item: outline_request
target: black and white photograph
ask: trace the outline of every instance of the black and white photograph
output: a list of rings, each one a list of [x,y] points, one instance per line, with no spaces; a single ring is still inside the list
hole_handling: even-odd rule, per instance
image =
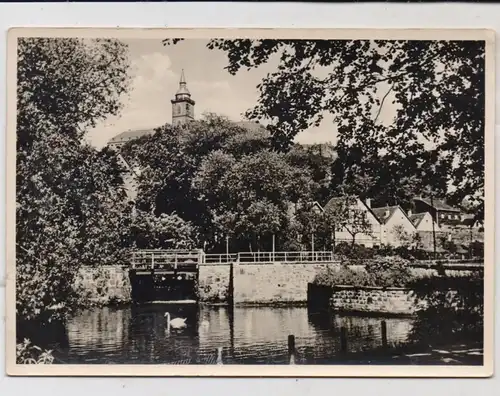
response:
[[[493,190],[494,34],[488,30],[128,29],[17,29],[10,30],[8,47],[7,204],[7,368],[10,375],[397,376],[488,376],[493,374],[493,311],[494,195]]]

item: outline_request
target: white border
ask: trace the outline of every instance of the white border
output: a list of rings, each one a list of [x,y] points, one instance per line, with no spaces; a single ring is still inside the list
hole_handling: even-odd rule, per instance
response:
[[[68,28],[52,29],[16,28],[9,31],[7,78],[8,97],[7,110],[7,144],[6,148],[7,168],[7,243],[6,247],[7,257],[7,335],[6,350],[8,374],[38,376],[52,375],[89,376],[237,376],[278,377],[282,376],[303,377],[329,377],[334,376],[351,377],[485,377],[493,374],[493,313],[494,215],[487,215],[485,221],[485,330],[484,366],[476,367],[452,366],[304,366],[283,366],[273,365],[261,366],[235,365],[213,366],[147,365],[55,365],[43,366],[33,365],[23,366],[15,364],[15,187],[15,143],[16,41],[18,36],[43,36],[56,37],[69,36],[135,38],[162,38],[173,37],[196,38],[219,37],[292,38],[371,39],[451,39],[455,40],[474,39],[486,40],[486,101],[485,174],[486,210],[488,214],[494,213],[494,159],[493,155],[494,143],[494,32],[486,30],[454,29],[450,30],[433,30],[411,29],[406,30],[370,29],[346,29],[342,30],[324,29],[122,29],[102,29]]]

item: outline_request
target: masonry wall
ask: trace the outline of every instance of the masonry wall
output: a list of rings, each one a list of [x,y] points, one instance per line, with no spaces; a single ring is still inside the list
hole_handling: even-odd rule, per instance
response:
[[[286,264],[274,263],[276,264],[259,265],[235,264],[233,268],[233,294],[234,304],[257,304],[280,303],[307,303],[307,284],[313,281],[317,273],[322,269],[326,268],[328,264]]]
[[[85,267],[81,268],[76,278],[75,287],[79,293],[88,299],[92,303],[99,305],[104,305],[122,303],[127,303],[131,302],[131,285],[127,269],[117,266],[106,266],[102,267]]]
[[[367,287],[359,288],[348,286],[335,286],[330,302],[333,311],[344,312],[375,313],[384,314],[413,315],[420,306],[416,306],[414,297],[412,291],[406,289],[396,288],[389,288]]]
[[[198,288],[199,298],[201,302],[214,303],[227,303],[230,296],[230,270],[231,266],[229,264],[207,265],[200,265],[199,269]]]

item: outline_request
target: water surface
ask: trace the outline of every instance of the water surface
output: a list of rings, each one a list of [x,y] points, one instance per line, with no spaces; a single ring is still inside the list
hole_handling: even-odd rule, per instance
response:
[[[109,307],[87,310],[67,322],[64,342],[60,342],[55,353],[58,362],[80,364],[104,364],[108,363],[123,364],[216,364],[217,348],[222,347],[222,356],[224,364],[288,364],[288,335],[294,334],[297,352],[296,363],[309,364],[335,356],[340,351],[340,327],[346,327],[348,336],[348,351],[352,352],[372,349],[382,345],[381,318],[357,316],[340,316],[329,313],[311,314],[306,307],[234,307],[185,305],[177,306],[152,304],[145,306],[135,306],[116,308]],[[405,342],[413,321],[405,318],[386,318],[388,344],[398,344]],[[173,319],[177,317],[187,318],[187,328],[181,330],[167,329],[164,314],[168,311]]]

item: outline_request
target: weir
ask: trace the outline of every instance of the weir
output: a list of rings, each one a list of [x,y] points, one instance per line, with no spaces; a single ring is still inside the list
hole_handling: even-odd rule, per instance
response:
[[[313,281],[319,271],[328,267],[340,265],[340,261],[330,251],[274,252],[246,252],[227,254],[206,254],[200,249],[195,250],[140,250],[132,253],[128,274],[131,288],[131,300],[136,303],[164,302],[185,304],[199,302],[236,305],[243,304],[307,303],[307,284]],[[411,266],[414,272],[433,274],[438,275],[439,268],[449,273],[465,273],[483,268],[483,264],[469,260],[447,260],[443,262],[429,261],[414,262]]]
[[[137,303],[156,302],[180,302],[193,303],[197,302],[197,285],[199,265],[202,260],[203,251],[199,250],[141,250],[132,253],[129,275],[132,290],[131,295],[132,301]]]

